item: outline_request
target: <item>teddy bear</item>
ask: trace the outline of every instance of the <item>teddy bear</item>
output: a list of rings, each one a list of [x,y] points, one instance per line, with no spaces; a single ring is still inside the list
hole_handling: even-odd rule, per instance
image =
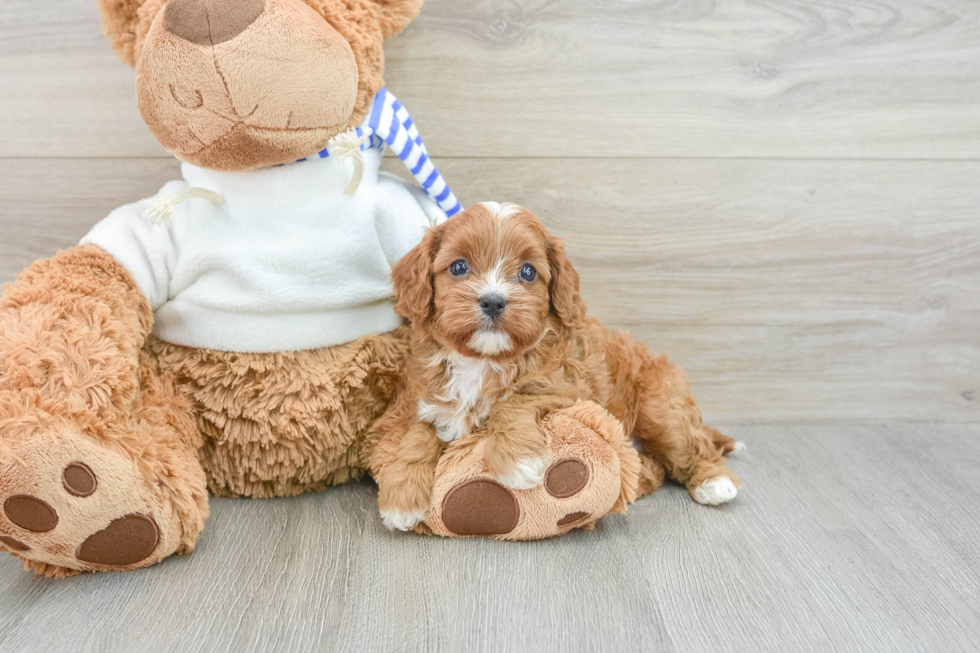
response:
[[[394,310],[390,273],[393,264],[420,241],[427,229],[462,209],[436,168],[407,109],[383,86],[383,41],[403,29],[420,11],[421,0],[98,0],[103,29],[119,59],[136,69],[137,103],[147,126],[165,148],[182,161],[181,179],[167,183],[156,196],[118,209],[94,226],[78,245],[32,265],[0,297],[0,545],[34,571],[51,577],[142,568],[193,549],[209,513],[208,496],[257,498],[293,495],[359,479],[393,459],[370,431],[398,390],[408,350],[407,329]],[[554,464],[543,486],[514,493],[490,479],[473,441],[463,437],[446,451],[437,471],[432,506],[419,530],[444,536],[534,540],[585,527],[660,485],[664,471],[642,466],[618,423],[594,403],[580,402],[547,416],[541,423]],[[399,156],[415,185],[378,171],[385,149]]]

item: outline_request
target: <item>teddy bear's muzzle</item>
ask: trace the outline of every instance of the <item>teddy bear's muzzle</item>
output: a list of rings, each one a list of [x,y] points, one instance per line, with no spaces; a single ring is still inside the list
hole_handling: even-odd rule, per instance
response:
[[[320,151],[333,136],[348,129],[357,95],[358,72],[351,46],[328,22],[301,0],[170,0],[151,25],[137,65],[137,98],[142,117],[163,146],[180,159],[202,167],[220,170],[249,170],[291,161]]]

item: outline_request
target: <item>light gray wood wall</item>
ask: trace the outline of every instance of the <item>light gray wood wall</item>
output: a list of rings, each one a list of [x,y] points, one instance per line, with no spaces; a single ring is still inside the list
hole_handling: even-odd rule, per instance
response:
[[[792,1],[670,2],[640,0],[471,2],[429,0],[418,21],[388,45],[388,85],[411,110],[441,168],[464,203],[488,199],[521,201],[567,240],[593,313],[612,326],[623,327],[687,367],[707,417],[724,422],[861,420],[976,421],[980,416],[980,5],[971,0]],[[0,6],[0,281],[9,281],[32,260],[72,244],[113,207],[147,196],[177,174],[177,166],[148,133],[135,108],[132,71],[117,61],[100,35],[95,0],[4,0]]]

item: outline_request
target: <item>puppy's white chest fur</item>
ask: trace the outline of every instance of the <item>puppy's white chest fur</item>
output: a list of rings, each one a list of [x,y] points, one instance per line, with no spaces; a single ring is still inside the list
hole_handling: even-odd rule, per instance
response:
[[[493,404],[484,389],[490,375],[501,375],[505,372],[500,366],[489,360],[462,356],[454,352],[436,360],[433,365],[445,365],[445,380],[442,393],[435,396],[435,402],[420,400],[417,414],[420,419],[433,425],[436,429],[439,438],[447,443],[471,432],[474,426],[484,426]]]

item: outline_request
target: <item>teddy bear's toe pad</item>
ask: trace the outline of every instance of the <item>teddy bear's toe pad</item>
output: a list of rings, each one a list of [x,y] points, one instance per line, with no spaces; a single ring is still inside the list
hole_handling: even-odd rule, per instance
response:
[[[16,539],[8,536],[0,536],[0,542],[10,550],[19,552],[28,551],[30,547]]]
[[[568,498],[578,493],[587,485],[589,478],[589,468],[582,460],[575,458],[566,458],[556,462],[550,466],[545,475],[545,487],[549,494],[557,498]]]
[[[62,475],[63,485],[68,492],[74,496],[82,498],[87,497],[93,494],[97,488],[97,478],[90,468],[83,463],[78,462],[74,462],[65,467]]]
[[[122,451],[109,448],[86,436],[63,433],[58,437],[42,434],[15,447],[14,455],[0,461],[0,546],[26,560],[71,570],[100,570],[133,568],[153,563],[174,552],[179,546],[180,526],[172,506],[154,482],[146,477],[137,460]]]
[[[159,544],[159,530],[153,518],[142,514],[131,514],[112,521],[106,528],[88,537],[78,548],[76,557],[80,560],[94,564],[113,566],[124,566],[138,563],[150,556]]]
[[[4,514],[10,522],[26,530],[38,533],[52,531],[57,525],[59,520],[56,512],[49,504],[42,500],[29,495],[16,495],[8,497],[4,502],[3,507]]]
[[[589,516],[589,513],[580,511],[576,511],[578,512],[573,512],[566,515],[556,522],[558,526],[562,526],[575,523]]]
[[[486,478],[475,478],[463,482],[453,487],[445,497],[442,508],[442,520],[448,530],[458,535],[502,535],[512,532],[518,524],[520,516],[519,504],[513,493],[496,481]]]

